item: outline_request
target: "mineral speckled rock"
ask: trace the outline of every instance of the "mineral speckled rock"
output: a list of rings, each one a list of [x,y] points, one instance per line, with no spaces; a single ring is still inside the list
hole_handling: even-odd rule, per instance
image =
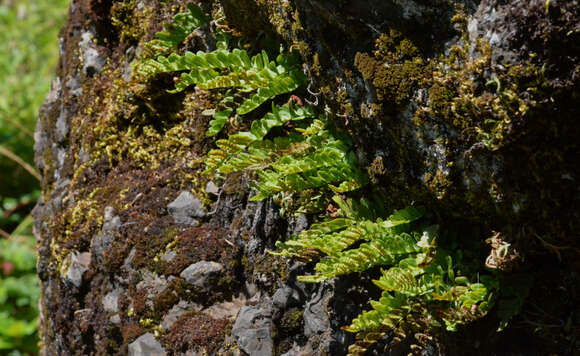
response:
[[[224,269],[223,265],[216,262],[209,261],[201,261],[187,267],[186,269],[181,272],[180,277],[184,279],[189,283],[199,288],[206,289],[211,289],[211,284],[209,283],[217,279]]]
[[[105,207],[104,221],[103,226],[100,233],[95,236],[91,243],[91,248],[93,253],[93,257],[100,262],[103,258],[105,254],[111,246],[115,238],[115,235],[121,226],[121,221],[119,216],[113,216],[115,210],[111,207]]]
[[[82,34],[81,39],[79,46],[83,56],[83,69],[86,75],[90,76],[94,75],[102,69],[106,62],[106,57],[101,56],[93,41],[93,36],[90,32],[86,32]]]
[[[63,266],[63,275],[66,281],[72,284],[78,288],[81,286],[83,280],[83,276],[88,269],[91,261],[91,254],[86,252],[80,253],[77,251],[72,251],[68,257]]]
[[[176,223],[186,225],[195,226],[199,226],[199,219],[205,217],[206,215],[203,205],[200,200],[188,191],[182,191],[178,197],[167,206],[167,209],[174,219]]]
[[[156,340],[154,335],[150,333],[146,333],[138,338],[132,343],[128,347],[128,356],[166,356],[167,354],[160,342]]]
[[[274,347],[272,332],[272,319],[271,308],[266,301],[263,305],[247,306],[242,307],[232,329],[232,334],[240,348],[251,356],[255,356],[272,355]]]
[[[304,312],[304,333],[306,336],[310,336],[324,333],[330,329],[330,322],[328,313],[326,311],[326,306],[330,296],[326,289],[320,286],[317,293],[306,304]]]

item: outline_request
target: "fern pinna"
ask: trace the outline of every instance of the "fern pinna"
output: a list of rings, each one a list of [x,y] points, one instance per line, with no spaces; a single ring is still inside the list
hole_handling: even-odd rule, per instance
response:
[[[162,56],[139,63],[136,67],[136,73],[143,77],[149,77],[162,73],[182,72],[180,79],[176,84],[175,89],[169,92],[173,93],[182,91],[191,86],[196,86],[202,89],[233,88],[238,95],[243,97],[242,101],[236,108],[227,108],[214,114],[207,135],[212,136],[220,132],[232,114],[243,115],[251,112],[267,101],[277,96],[291,92],[304,84],[307,79],[295,62],[290,60],[285,56],[279,55],[276,61],[270,61],[265,50],[250,58],[246,50],[236,49],[230,51],[226,49],[219,49],[209,53],[200,51],[195,54],[187,51],[184,56],[173,53],[167,57]],[[232,96],[226,96],[224,103],[233,102]]]
[[[373,218],[372,214],[360,214],[360,207],[335,195],[334,200],[341,208],[342,216],[316,224],[293,239],[275,244],[280,250],[274,254],[306,260],[321,258],[315,267],[316,274],[298,277],[302,282],[320,282],[335,277],[356,272],[363,272],[377,266],[383,267],[380,278],[373,282],[383,291],[380,300],[370,302],[372,310],[364,312],[344,329],[357,334],[357,342],[349,348],[351,355],[363,354],[369,346],[389,332],[393,332],[397,341],[412,335],[419,344],[426,331],[445,326],[447,330],[454,331],[457,325],[468,322],[487,313],[493,301],[491,291],[497,287],[490,278],[482,277],[481,283],[472,283],[464,276],[456,276],[450,254],[436,246],[437,226],[422,226],[416,222],[424,216],[421,210],[411,207],[396,212],[386,219]],[[363,205],[369,204],[363,200]]]
[[[150,53],[155,54],[165,53],[176,48],[178,46],[195,30],[202,25],[209,22],[210,18],[206,16],[200,8],[192,3],[187,6],[188,12],[175,15],[173,19],[173,23],[164,25],[165,31],[156,33],[156,39],[145,44],[145,50]]]
[[[363,200],[346,199],[344,194],[360,189],[369,182],[367,175],[359,168],[350,139],[337,133],[324,116],[316,114],[313,108],[291,104],[281,105],[272,102],[270,112],[252,122],[249,131],[238,132],[216,141],[216,148],[207,153],[205,174],[225,174],[245,170],[256,171],[257,181],[254,186],[257,192],[251,200],[261,200],[269,197],[302,195],[301,206],[318,206],[315,202],[325,196],[332,199],[339,208],[337,213],[296,236],[276,243],[278,251],[271,253],[285,257],[317,262],[312,275],[300,276],[299,281],[313,283],[348,274],[364,272],[378,266],[383,268],[380,277],[373,282],[383,291],[379,300],[369,302],[372,309],[362,313],[344,329],[357,334],[357,342],[348,349],[351,355],[363,354],[368,347],[390,331],[398,341],[413,335],[417,344],[429,342],[433,330],[445,327],[448,331],[485,314],[493,303],[492,291],[497,288],[496,281],[483,277],[476,282],[464,276],[457,276],[451,253],[437,246],[437,227],[426,224],[423,210],[412,207],[400,210],[385,218],[384,207]],[[209,53],[204,52],[162,55],[138,63],[135,68],[136,75],[146,78],[163,73],[182,73],[171,93],[180,92],[191,86],[209,90],[216,89],[227,90],[224,98],[213,113],[207,135],[212,136],[220,132],[233,115],[246,115],[274,97],[292,92],[304,84],[306,79],[297,62],[282,54],[273,62],[264,51],[251,57],[245,50],[228,48],[222,43],[217,50]],[[196,28],[209,20],[198,7],[189,5],[189,12],[175,16],[175,25],[166,26],[166,32],[158,33],[158,39],[145,46],[161,54],[176,49]]]

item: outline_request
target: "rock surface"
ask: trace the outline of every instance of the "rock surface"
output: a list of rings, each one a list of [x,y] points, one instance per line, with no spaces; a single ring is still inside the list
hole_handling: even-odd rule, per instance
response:
[[[167,206],[168,211],[174,218],[176,223],[181,224],[195,226],[199,226],[199,221],[195,218],[203,218],[206,214],[203,205],[199,199],[195,197],[189,192],[184,191],[173,201]]]
[[[272,319],[271,310],[268,305],[268,302],[264,302],[265,306],[246,306],[242,307],[232,329],[232,334],[240,348],[251,356],[269,355],[273,354],[274,346],[272,331]]]
[[[458,266],[493,272],[502,283],[501,303],[486,317],[453,333],[442,331],[433,342],[419,332],[424,354],[524,355],[539,354],[572,355],[576,351],[580,279],[577,275],[580,221],[580,169],[575,160],[580,148],[580,49],[578,1],[512,0],[362,0],[340,1],[316,0],[193,0],[217,19],[190,35],[178,50],[208,51],[216,48],[209,34],[220,29],[232,34],[235,43],[255,54],[266,48],[275,57],[279,48],[296,50],[308,79],[308,87],[295,92],[292,101],[311,102],[354,142],[356,158],[372,182],[356,194],[369,195],[391,211],[413,204],[425,206],[447,236],[459,236],[457,245],[449,248],[464,257]],[[279,203],[294,204],[292,196],[254,202],[251,173],[205,176],[203,158],[215,145],[216,137],[205,136],[211,118],[204,114],[220,105],[223,93],[194,89],[170,95],[174,77],[161,75],[145,83],[134,76],[131,64],[149,52],[144,46],[192,0],[139,1],[72,0],[68,25],[61,32],[61,61],[35,131],[35,161],[42,174],[42,195],[34,212],[42,290],[40,319],[43,355],[199,355],[345,355],[355,336],[343,330],[380,292],[373,283],[380,275],[380,270],[336,278],[319,285],[298,283],[297,276],[312,273],[313,264],[280,259],[264,252],[325,216],[300,215],[287,218]],[[389,332],[368,354],[408,354],[415,340],[411,337],[397,345]],[[496,309],[520,308],[524,311],[499,334]],[[331,200],[325,203],[327,217],[337,213]],[[160,324],[164,332],[156,339],[152,334]]]
[[[154,335],[150,333],[146,333],[135,340],[133,343],[129,344],[128,351],[128,356],[166,356],[167,354],[159,342],[155,339]]]
[[[199,288],[206,289],[210,289],[212,286],[211,282],[215,282],[216,279],[219,278],[220,274],[225,268],[220,264],[215,262],[200,261],[187,267],[182,273],[181,271],[180,277],[184,279],[189,283]]]

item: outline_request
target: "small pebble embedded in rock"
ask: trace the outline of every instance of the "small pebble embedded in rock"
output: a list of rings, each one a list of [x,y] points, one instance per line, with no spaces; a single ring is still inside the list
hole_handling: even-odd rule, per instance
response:
[[[198,219],[206,216],[206,212],[201,201],[188,191],[182,191],[178,197],[167,206],[168,211],[171,215],[177,224],[196,226],[200,225]]]

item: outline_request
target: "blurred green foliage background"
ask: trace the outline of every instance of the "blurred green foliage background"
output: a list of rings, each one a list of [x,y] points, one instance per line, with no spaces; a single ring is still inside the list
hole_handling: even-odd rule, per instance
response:
[[[38,173],[33,169],[33,134],[39,108],[48,92],[58,58],[58,33],[65,21],[69,0],[0,0],[0,355],[21,355],[36,354],[38,350],[37,319],[40,291],[36,273],[36,261],[35,242],[32,232],[32,219],[29,214],[39,195]]]

